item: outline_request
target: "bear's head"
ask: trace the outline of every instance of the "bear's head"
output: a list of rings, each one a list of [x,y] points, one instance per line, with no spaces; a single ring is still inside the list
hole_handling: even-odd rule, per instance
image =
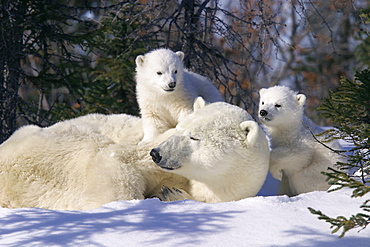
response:
[[[258,116],[262,123],[267,126],[288,125],[290,123],[294,123],[301,122],[303,116],[304,110],[304,106],[306,99],[305,95],[301,94],[298,94],[285,86],[274,86],[267,89],[263,88],[259,90],[260,98]]]
[[[154,162],[164,170],[181,175],[187,178],[206,183],[212,181],[216,183],[222,183],[230,179],[239,183],[242,188],[242,183],[248,179],[245,177],[238,179],[236,177],[254,173],[250,171],[260,169],[263,178],[259,178],[263,182],[267,172],[268,166],[269,153],[267,141],[263,132],[258,125],[248,113],[239,107],[223,102],[219,102],[210,104],[206,104],[202,98],[198,97],[194,104],[194,112],[188,116],[177,125],[175,134],[153,149],[150,153]]]
[[[136,60],[137,84],[141,83],[145,85],[149,91],[150,87],[155,90],[157,89],[163,92],[171,92],[175,91],[178,86],[182,83],[182,79],[184,67],[183,66],[184,53],[180,51],[175,53],[168,49],[161,48],[161,49],[154,50],[144,55],[137,56]]]

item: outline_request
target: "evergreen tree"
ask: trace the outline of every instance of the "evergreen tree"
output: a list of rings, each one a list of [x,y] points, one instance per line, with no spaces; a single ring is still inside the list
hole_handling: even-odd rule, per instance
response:
[[[131,1],[77,1],[55,0],[50,1],[42,0],[3,0],[0,5],[0,67],[3,72],[0,77],[0,143],[8,138],[20,125],[29,124],[35,124],[41,126],[47,126],[58,121],[94,112],[109,113],[119,113],[124,112],[137,115],[138,109],[135,96],[134,75],[134,57],[142,52],[140,42],[134,42],[128,35],[137,25],[129,16],[134,15],[141,11],[142,7]],[[135,50],[130,48],[135,43]]]
[[[133,115],[138,115],[139,111],[135,94],[135,57],[146,52],[142,43],[134,40],[130,37],[130,33],[137,28],[138,24],[134,21],[127,21],[129,17],[122,7],[117,11],[112,5],[99,19],[98,26],[94,31],[85,34],[81,37],[84,41],[84,45],[88,48],[88,52],[98,57],[95,62],[93,67],[81,66],[73,69],[77,77],[82,74],[85,75],[84,80],[80,80],[81,83],[75,86],[81,96],[80,100],[74,104],[74,107],[65,107],[65,104],[56,104],[55,107],[60,107],[59,115],[54,115],[56,120],[61,119],[66,119],[90,113],[99,113],[110,114],[125,113]],[[125,8],[131,8],[126,3]],[[135,14],[131,10],[130,15]]]
[[[82,67],[89,63],[89,59],[84,55],[86,47],[82,37],[96,28],[90,22],[81,18],[84,12],[88,11],[88,4],[82,4],[78,7],[72,6],[67,1],[25,0],[27,1],[15,0],[11,1],[6,0],[1,2],[0,16],[1,20],[0,61],[1,70],[5,72],[0,81],[1,89],[1,113],[0,118],[2,123],[0,131],[1,135],[0,142],[5,141],[20,124],[34,124],[42,126],[48,125],[53,122],[53,114],[59,110],[53,104],[63,100],[60,92],[64,91],[64,97],[79,99],[78,90],[74,87],[82,81]],[[74,49],[81,49],[81,53],[74,52]]]
[[[335,92],[331,92],[329,98],[325,99],[322,105],[318,110],[322,112],[323,117],[330,118],[337,123],[336,129],[332,129],[326,132],[330,139],[342,139],[354,145],[348,153],[347,158],[347,162],[337,162],[339,169],[330,169],[330,171],[325,173],[328,177],[329,184],[336,185],[331,191],[338,190],[347,187],[352,189],[352,197],[361,197],[370,192],[370,95],[370,70],[365,70],[356,73],[354,81],[342,78],[340,88]],[[318,215],[320,219],[330,223],[334,233],[342,229],[341,238],[348,231],[355,228],[366,228],[370,223],[370,200],[366,200],[361,207],[362,212],[347,218],[343,216],[339,216],[335,218],[331,218],[320,211],[309,208],[312,213]]]
[[[275,1],[230,1],[223,3],[213,0],[138,0],[109,0],[2,0],[0,4],[0,67],[2,71],[0,78],[0,143],[8,138],[20,125],[29,124],[47,126],[61,120],[93,112],[138,114],[138,109],[134,93],[134,57],[159,46],[184,51],[186,67],[211,79],[224,95],[227,102],[243,107],[252,114],[256,114],[256,89],[282,82],[289,82],[293,75],[295,82],[302,82],[314,89],[310,96],[328,91],[319,89],[331,82],[325,76],[347,75],[351,68],[332,62],[336,66],[327,66],[324,71],[305,71],[299,65],[304,54],[312,54],[313,46],[324,44],[315,58],[330,57],[332,52],[343,51],[347,54],[354,54],[340,44],[347,44],[346,39],[350,40],[358,26],[357,19],[351,17],[356,6],[362,6],[365,0],[342,4],[298,1],[282,3]],[[321,100],[321,96],[314,99],[316,105]],[[300,45],[314,39],[311,45]],[[347,56],[336,56],[343,59]],[[358,49],[359,54],[365,53]]]

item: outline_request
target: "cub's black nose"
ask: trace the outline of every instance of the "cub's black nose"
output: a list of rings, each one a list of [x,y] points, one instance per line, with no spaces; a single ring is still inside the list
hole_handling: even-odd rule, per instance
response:
[[[176,82],[170,82],[168,86],[172,89],[176,87]]]
[[[154,162],[157,164],[161,161],[162,158],[159,153],[158,150],[154,149],[153,148],[150,152],[150,154]]]
[[[268,115],[268,112],[265,110],[261,110],[260,113],[261,116],[263,117]]]

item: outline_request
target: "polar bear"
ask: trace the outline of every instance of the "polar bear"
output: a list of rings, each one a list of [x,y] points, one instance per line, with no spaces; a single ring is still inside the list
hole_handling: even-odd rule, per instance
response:
[[[306,97],[304,94],[298,94],[285,86],[275,86],[267,89],[264,88],[260,89],[259,118],[266,129],[271,141],[270,170],[271,174],[277,179],[281,181],[279,191],[280,194],[285,194],[292,196],[302,193],[318,190],[326,190],[330,187],[326,181],[326,177],[321,172],[326,171],[328,167],[333,167],[342,157],[315,140],[314,135],[321,133],[323,129],[313,123],[309,118],[304,115],[304,108]],[[336,140],[328,144],[334,150],[339,150],[342,148]],[[318,140],[323,138],[316,137]]]
[[[97,208],[106,203],[117,200],[143,199],[161,193],[162,182],[169,187],[175,186],[186,190],[188,181],[184,178],[163,172],[154,165],[149,156],[150,147],[137,145],[143,136],[140,118],[123,114],[106,116],[99,114],[93,114],[82,117],[58,123],[50,127],[42,128],[33,125],[22,127],[0,146],[0,206],[12,208],[27,207],[37,207],[60,210],[81,210]]]
[[[143,135],[140,118],[124,114],[108,115],[94,114],[58,123],[50,127],[25,126],[17,131],[6,141],[0,145],[0,206],[12,208],[27,207],[37,207],[60,210],[81,210],[97,208],[108,202],[119,200],[143,199],[153,197],[168,198],[166,187],[177,191],[185,198],[209,202],[235,200],[254,195],[263,184],[268,168],[268,145],[262,132],[248,114],[243,110],[225,103],[216,103],[207,106],[203,100],[197,100],[196,108],[200,108],[198,113],[189,115],[179,129],[171,129],[160,135],[149,145],[137,145]],[[184,137],[201,138],[200,143],[192,143],[194,152],[179,156],[185,143],[173,151],[172,162],[177,156],[179,164],[192,165],[197,179],[202,171],[202,183],[189,181],[189,179],[170,172],[163,163],[156,165],[149,154],[153,148],[174,135],[179,139],[181,132]],[[184,169],[186,175],[190,174],[190,169]],[[200,170],[196,167],[198,165],[205,167]],[[211,191],[217,188],[223,191]],[[203,151],[195,151],[196,147]],[[199,190],[203,185],[204,191]]]
[[[256,195],[265,181],[269,165],[269,148],[265,133],[246,111],[236,106],[224,103],[218,102],[194,111],[190,116],[182,120],[177,126],[174,134],[150,152],[154,162],[163,169],[172,173],[177,174],[189,179],[190,185],[188,192],[195,200],[215,203],[236,200]],[[197,104],[205,105],[204,101]]]
[[[192,112],[194,100],[199,96],[203,97],[206,101],[211,103],[224,100],[217,88],[205,77],[189,71],[184,68],[183,63],[184,53],[180,51],[175,53],[168,49],[161,48],[150,52],[144,55],[137,56],[136,61],[136,93],[142,119],[144,132],[144,136],[141,143],[146,143],[151,141],[159,134],[171,128],[175,127],[177,123]]]

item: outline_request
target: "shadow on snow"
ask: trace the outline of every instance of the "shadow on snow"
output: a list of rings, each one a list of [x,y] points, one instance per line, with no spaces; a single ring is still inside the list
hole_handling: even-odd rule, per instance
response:
[[[178,212],[177,207],[184,207],[183,202],[164,203],[154,199],[135,202],[132,206],[128,202],[117,208],[104,207],[98,210],[84,211],[57,211],[41,209],[32,209],[28,208],[12,210],[10,215],[5,215],[0,220],[0,241],[7,243],[8,246],[33,245],[76,245],[89,242],[96,246],[100,246],[92,238],[93,235],[116,234],[122,237],[115,237],[119,239],[121,244],[125,244],[125,239],[123,235],[129,233],[152,232],[154,237],[150,240],[142,239],[141,244],[149,244],[164,243],[175,238],[179,243],[196,244],[204,234],[216,234],[222,231],[227,230],[223,223],[226,219],[234,217],[243,211],[224,211],[211,209],[206,207],[199,208],[192,210],[190,204],[187,211]],[[172,208],[166,209],[170,204]]]

